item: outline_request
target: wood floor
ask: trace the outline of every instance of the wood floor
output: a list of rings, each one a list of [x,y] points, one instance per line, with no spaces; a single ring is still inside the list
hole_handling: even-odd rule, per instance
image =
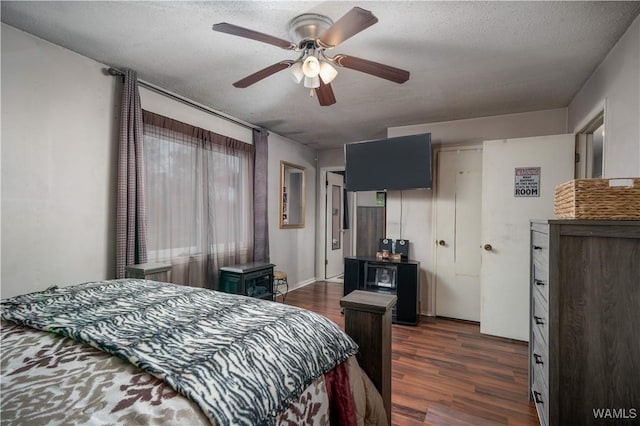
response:
[[[527,384],[527,344],[479,334],[479,324],[438,318],[424,320],[417,326],[392,325],[392,425],[400,426],[419,425],[473,426],[488,425],[539,425],[534,405],[528,401]],[[341,283],[317,282],[291,292],[287,295],[285,303],[305,308],[326,316],[344,328],[344,319],[340,312],[339,301],[344,290]]]

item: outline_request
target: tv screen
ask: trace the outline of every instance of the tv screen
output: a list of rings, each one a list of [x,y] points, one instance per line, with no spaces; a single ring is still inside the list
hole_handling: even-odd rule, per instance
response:
[[[431,133],[422,134],[351,143],[345,144],[345,186],[348,191],[373,191],[415,189],[431,189]]]

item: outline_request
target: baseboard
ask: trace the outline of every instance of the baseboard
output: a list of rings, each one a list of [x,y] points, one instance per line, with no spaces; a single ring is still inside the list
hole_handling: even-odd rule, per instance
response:
[[[307,285],[315,283],[317,280],[315,277],[310,279],[309,279],[296,284],[295,285],[289,284],[289,287],[288,292],[291,291],[307,286]]]
[[[425,321],[430,322],[434,322],[438,320],[438,319],[457,322],[469,324],[480,325],[480,321],[474,321],[461,319],[442,316],[429,316],[424,318]],[[528,345],[530,342],[518,339],[499,336],[483,333],[479,333],[484,337],[499,341],[503,341],[517,344]],[[423,315],[421,315],[421,320],[423,319]]]
[[[480,325],[480,322],[478,321],[468,320],[450,317],[442,316],[435,316],[434,318],[459,322],[465,323],[469,324]]]

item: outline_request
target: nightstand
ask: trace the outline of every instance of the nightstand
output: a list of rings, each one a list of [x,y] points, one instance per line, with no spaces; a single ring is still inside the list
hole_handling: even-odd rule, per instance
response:
[[[133,278],[151,280],[163,282],[170,282],[170,273],[172,268],[170,264],[154,263],[147,263],[143,264],[127,265],[125,269],[127,278]]]

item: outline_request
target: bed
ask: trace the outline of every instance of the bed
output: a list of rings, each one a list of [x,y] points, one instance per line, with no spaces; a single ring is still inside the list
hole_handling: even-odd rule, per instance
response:
[[[333,322],[312,312],[283,304],[203,289],[145,280],[125,279],[94,282],[65,287],[58,287],[2,300],[1,417],[4,424],[103,424],[222,425],[387,424],[380,396],[355,360],[357,345]]]

